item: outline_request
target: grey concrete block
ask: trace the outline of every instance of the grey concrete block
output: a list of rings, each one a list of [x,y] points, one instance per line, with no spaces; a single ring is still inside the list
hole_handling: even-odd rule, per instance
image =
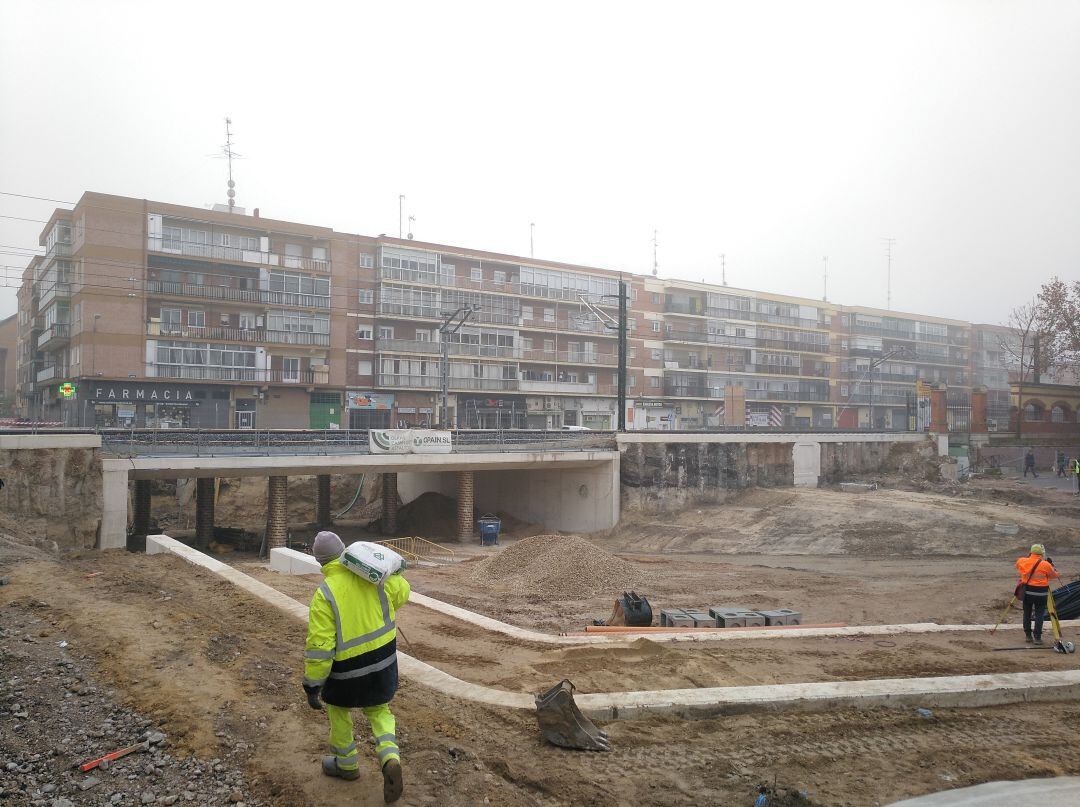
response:
[[[683,609],[667,609],[660,612],[661,621],[660,623],[661,627],[695,627],[695,620]]]
[[[863,493],[877,490],[877,486],[876,483],[856,483],[842,482],[840,486],[841,491],[852,493]]]
[[[685,609],[685,613],[694,620],[694,627],[715,627],[715,618],[708,612],[695,609]]]
[[[797,625],[801,624],[802,618],[802,613],[789,609],[778,609],[774,610],[757,612],[764,618],[766,625]]]
[[[750,627],[761,626],[765,625],[765,619],[760,613],[737,606],[718,606],[710,608],[709,612],[714,619],[716,627]]]

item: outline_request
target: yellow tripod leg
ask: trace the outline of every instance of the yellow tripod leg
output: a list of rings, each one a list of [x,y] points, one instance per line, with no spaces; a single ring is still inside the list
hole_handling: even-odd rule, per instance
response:
[[[1008,604],[996,623],[993,628],[989,631],[991,634],[995,633],[997,629],[1003,621],[1017,599],[1015,592]]]

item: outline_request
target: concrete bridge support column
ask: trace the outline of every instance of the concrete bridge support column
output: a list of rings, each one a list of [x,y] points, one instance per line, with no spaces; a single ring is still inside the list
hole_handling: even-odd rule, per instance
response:
[[[268,481],[267,514],[266,541],[267,550],[277,547],[282,547],[286,546],[288,528],[287,491],[288,476],[269,476]]]
[[[128,535],[126,543],[128,551],[135,552],[145,552],[146,544],[146,536],[149,530],[151,511],[151,480],[137,480],[134,484],[134,512],[132,533]]]
[[[473,537],[474,523],[474,471],[459,471],[457,475],[457,536],[459,540],[466,541]]]
[[[383,507],[382,528],[385,532],[393,534],[397,532],[397,505],[398,499],[397,480],[397,473],[382,473],[382,503]]]
[[[206,548],[213,539],[215,516],[214,512],[215,500],[215,478],[197,478],[196,483],[196,546],[201,549]]]
[[[317,483],[316,492],[316,519],[317,525],[320,530],[327,530],[331,528],[333,523],[331,513],[331,479],[330,475],[318,475],[316,478]]]

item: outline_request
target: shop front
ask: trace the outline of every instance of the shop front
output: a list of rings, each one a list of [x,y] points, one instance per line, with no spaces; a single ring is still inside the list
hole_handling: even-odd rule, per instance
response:
[[[671,430],[675,428],[675,422],[676,414],[674,405],[662,400],[639,399],[634,401],[634,415],[633,424],[635,429],[644,430]]]
[[[456,428],[467,429],[525,429],[527,422],[527,408],[525,396],[519,395],[463,395],[459,393],[457,397],[458,419]]]
[[[357,391],[346,391],[346,403],[348,411],[348,428],[357,430],[390,428],[392,424],[392,412],[395,401],[395,395],[388,393],[377,393]]]
[[[430,428],[437,422],[438,402],[437,396],[423,392],[402,392],[397,394],[395,403],[395,424],[397,428]],[[390,394],[391,400],[396,397]]]
[[[562,425],[583,427],[592,430],[614,430],[617,425],[618,402],[614,399],[587,397],[579,398],[565,398],[562,402]]]
[[[86,410],[88,417],[98,427],[178,429],[183,428],[230,428],[230,388],[226,386],[144,382],[91,380],[82,382],[79,392],[83,402],[80,408]]]

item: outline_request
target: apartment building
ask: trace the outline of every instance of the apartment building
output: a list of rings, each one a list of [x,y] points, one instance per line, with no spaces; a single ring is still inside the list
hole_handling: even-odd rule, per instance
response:
[[[80,425],[225,428],[360,428],[441,423],[443,350],[448,358],[448,422],[469,428],[613,428],[617,422],[617,298],[620,279],[629,295],[627,424],[636,429],[703,429],[733,423],[804,428],[907,427],[918,381],[944,383],[961,400],[1001,357],[973,351],[970,323],[579,266],[273,220],[220,206],[204,209],[87,192],[72,210],[57,210],[40,235],[43,252],[28,264],[19,293],[17,401],[23,415]],[[451,333],[441,330],[445,318],[456,311],[468,315]]]
[[[18,331],[18,315],[17,313],[0,320],[0,417],[10,415],[16,393],[17,379]]]

